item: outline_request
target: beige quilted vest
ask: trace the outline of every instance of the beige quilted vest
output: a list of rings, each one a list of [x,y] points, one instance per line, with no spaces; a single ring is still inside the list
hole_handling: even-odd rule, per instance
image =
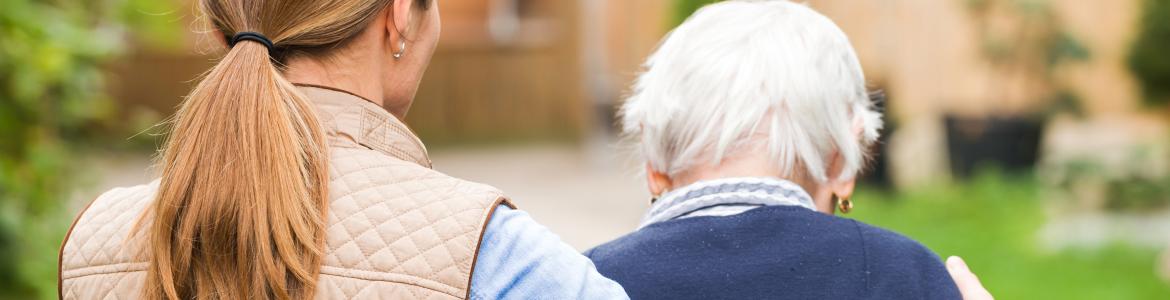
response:
[[[404,124],[379,106],[347,93],[314,87],[302,87],[302,91],[318,105],[318,113],[329,134],[331,150],[331,201],[328,218],[327,249],[316,293],[317,299],[450,299],[467,298],[473,266],[486,222],[499,204],[510,205],[500,192],[492,187],[456,179],[430,169],[431,164],[424,146]],[[147,254],[143,253],[143,236],[131,230],[152,201],[159,184],[155,183],[111,190],[98,197],[76,220],[62,247],[60,262],[60,297],[68,299],[134,299],[143,291]]]

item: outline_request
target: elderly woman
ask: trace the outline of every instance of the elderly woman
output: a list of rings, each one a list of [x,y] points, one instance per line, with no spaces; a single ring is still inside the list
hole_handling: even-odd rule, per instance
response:
[[[867,161],[867,149],[877,141],[882,118],[869,101],[862,70],[845,34],[828,19],[805,6],[785,1],[728,1],[703,8],[670,34],[648,61],[621,113],[625,132],[639,139],[650,191],[655,197],[639,230],[587,252],[602,274],[622,284],[633,299],[727,298],[732,299],[788,298],[809,299],[959,299],[960,291],[940,259],[932,251],[902,235],[833,215],[835,210],[851,211],[855,179]],[[955,270],[966,270],[959,259],[954,261]]]

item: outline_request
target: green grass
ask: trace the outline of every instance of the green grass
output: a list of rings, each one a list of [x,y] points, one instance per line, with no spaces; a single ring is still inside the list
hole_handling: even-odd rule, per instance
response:
[[[1160,280],[1155,274],[1156,251],[1120,245],[1105,245],[1099,249],[1078,249],[1052,253],[1039,248],[1037,234],[1045,220],[1044,203],[1039,199],[1034,181],[1021,176],[984,175],[962,185],[945,185],[911,192],[889,193],[862,188],[855,198],[856,210],[849,217],[904,234],[926,245],[943,257],[954,255],[962,256],[990,291],[999,299],[1170,299],[1170,285]]]

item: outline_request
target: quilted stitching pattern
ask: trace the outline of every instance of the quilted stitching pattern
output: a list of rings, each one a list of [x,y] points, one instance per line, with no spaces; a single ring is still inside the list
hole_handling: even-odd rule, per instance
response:
[[[442,300],[454,298],[446,294],[436,293],[430,290],[416,286],[373,281],[374,282],[366,282],[328,275],[322,275],[316,297],[320,299],[427,299]]]
[[[113,265],[134,262],[134,254],[125,247],[115,247],[122,245],[131,238],[129,235],[139,216],[138,212],[143,210],[149,201],[141,200],[150,198],[157,187],[157,182],[151,184],[129,188],[121,188],[110,191],[95,200],[91,207],[92,212],[84,215],[79,219],[71,237],[71,242],[64,245],[65,254],[76,254],[63,257],[62,263],[65,268],[72,269],[78,269],[85,266],[104,265]],[[94,209],[96,206],[103,209]]]
[[[398,160],[369,160],[373,151],[360,149],[334,149],[333,170],[332,200],[327,239],[329,252],[324,265],[337,268],[325,268],[322,274],[339,275],[334,270],[344,270],[374,276],[381,281],[411,281],[406,283],[435,290],[456,297],[465,296],[472,262],[486,213],[501,195],[485,186],[459,181],[418,165]],[[413,174],[401,184],[387,184],[385,179],[400,178],[402,174]],[[385,276],[389,274],[404,276]]]
[[[337,95],[318,94],[311,98],[318,101],[326,128],[330,128],[331,154],[331,201],[328,214],[327,249],[315,297],[319,299],[458,299],[466,296],[477,245],[492,208],[504,201],[500,192],[488,186],[458,180],[424,167],[429,161],[421,144],[403,143],[418,138],[399,135],[410,131],[395,120],[381,124],[385,129],[352,128],[370,126],[359,114],[370,114],[372,108]],[[143,288],[147,256],[141,250],[144,237],[133,230],[152,201],[159,185],[157,181],[150,184],[112,190],[102,195],[80,217],[62,251],[62,297],[66,299],[135,299]],[[393,140],[393,145],[370,146]],[[394,118],[379,108],[374,112]]]
[[[140,251],[141,235],[134,234],[133,230],[139,219],[141,211],[145,210],[157,187],[158,181],[150,184],[112,190],[97,198],[87,211],[79,218],[67,242],[63,245],[62,266],[62,297],[68,299],[134,299],[142,289],[146,266],[143,262],[147,259]]]

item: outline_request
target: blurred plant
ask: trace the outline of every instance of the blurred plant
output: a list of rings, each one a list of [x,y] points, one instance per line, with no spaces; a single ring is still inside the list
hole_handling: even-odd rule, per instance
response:
[[[1046,178],[1053,193],[1076,203],[1074,208],[1102,209],[1112,212],[1139,213],[1160,211],[1170,206],[1170,175],[1157,172],[1146,164],[1156,160],[1153,156],[1161,153],[1148,146],[1133,148],[1125,156],[1125,162],[1119,166],[1106,163],[1101,157],[1084,156],[1045,166],[1040,169],[1040,178]]]
[[[1142,19],[1138,36],[1129,56],[1129,64],[1130,68],[1138,78],[1143,88],[1147,104],[1159,106],[1170,104],[1170,54],[1170,23],[1170,0],[1145,0]]]
[[[1130,171],[1111,178],[1106,178],[1105,208],[1112,211],[1144,212],[1157,211],[1170,207],[1170,174],[1157,174],[1148,164],[1153,161],[1158,161],[1154,156],[1166,152],[1154,150],[1153,146],[1134,148],[1126,158],[1126,169]]]
[[[1043,116],[1065,112],[1078,116],[1083,115],[1078,97],[1060,83],[1056,75],[1056,69],[1066,63],[1087,60],[1092,55],[1087,48],[1066,31],[1047,0],[967,0],[968,10],[974,18],[977,34],[982,41],[983,55],[996,71],[992,76],[1020,81],[1022,85],[1004,85],[993,98],[1009,101],[1014,100],[1044,100],[1041,107],[1017,113],[1034,113]]]
[[[1135,177],[1123,178],[1108,182],[1106,209],[1113,211],[1147,212],[1154,211],[1160,211],[1170,205],[1170,178],[1152,179],[1134,176]]]
[[[98,136],[100,131],[115,126],[115,108],[104,93],[102,65],[123,51],[131,27],[148,41],[164,40],[172,21],[143,12],[168,13],[172,1],[131,0],[58,1],[50,0],[0,0],[0,292],[0,299],[52,298],[55,293],[57,250],[65,230],[72,218],[63,211],[74,181],[72,152],[76,145]]]
[[[709,4],[721,1],[722,0],[675,0],[674,5],[674,16],[672,19],[672,27],[679,25],[684,21],[692,14],[700,8],[708,4]]]

